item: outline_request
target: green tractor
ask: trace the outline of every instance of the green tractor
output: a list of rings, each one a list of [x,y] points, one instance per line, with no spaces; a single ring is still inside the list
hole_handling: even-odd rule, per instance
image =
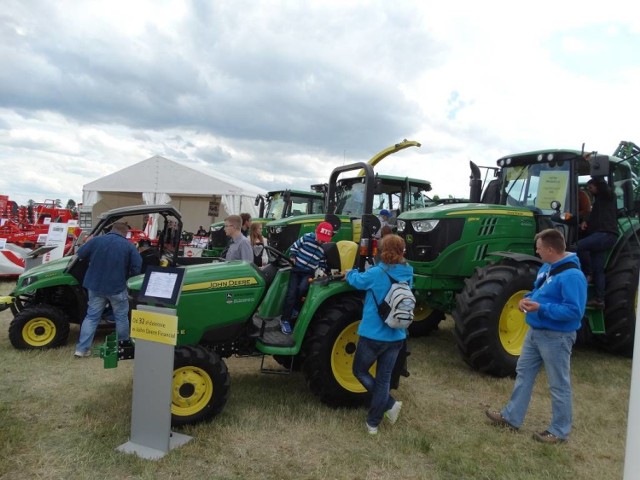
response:
[[[173,427],[210,420],[222,411],[229,395],[230,376],[223,358],[231,356],[271,356],[284,367],[279,372],[289,372],[297,368],[302,371],[310,391],[326,404],[333,406],[359,405],[370,397],[351,371],[357,340],[357,329],[361,318],[364,298],[363,292],[355,290],[343,281],[343,272],[355,267],[363,269],[375,254],[372,240],[381,226],[375,215],[364,215],[362,222],[362,242],[360,246],[350,241],[324,244],[332,274],[312,282],[290,336],[281,333],[279,323],[291,270],[291,261],[281,252],[268,246],[269,264],[261,268],[243,261],[235,261],[186,266],[179,302],[177,306],[178,334],[175,350],[171,413]],[[366,193],[374,188],[374,176],[370,165],[358,163],[337,168],[332,175],[332,179],[344,171],[363,168],[365,172],[363,179]],[[116,360],[130,357],[131,352],[125,348],[110,349],[106,345],[99,348],[106,365],[117,354]],[[129,280],[128,287],[135,307],[144,279],[142,275]],[[400,376],[406,373],[406,352],[399,359],[394,373],[393,388],[397,388]],[[336,183],[332,180],[328,187],[328,195],[335,195]],[[327,220],[339,226],[336,217],[327,214]],[[369,195],[369,210],[373,196]]]
[[[424,312],[412,326],[412,334],[418,335],[433,329],[447,312],[453,315],[457,344],[464,361],[476,370],[496,376],[506,376],[514,373],[527,329],[523,314],[517,307],[519,300],[531,289],[541,262],[535,255],[533,239],[536,233],[546,228],[556,228],[563,232],[569,251],[575,251],[579,233],[578,206],[580,193],[590,176],[603,177],[617,194],[619,239],[607,256],[606,271],[607,286],[604,311],[589,308],[578,338],[592,340],[612,352],[631,355],[633,348],[640,248],[638,237],[640,224],[633,214],[636,210],[637,177],[631,166],[638,160],[638,149],[631,143],[615,152],[622,157],[583,153],[575,150],[544,150],[511,155],[499,159],[496,177],[482,190],[480,169],[472,163],[470,200],[475,203],[444,205],[402,213],[398,220],[398,232],[407,242],[406,257],[415,270],[414,286],[420,310]]]
[[[332,197],[326,196],[326,211],[337,216],[340,223],[340,229],[334,236],[335,241],[347,240],[359,243],[361,228],[361,218],[363,214],[370,214],[386,209],[396,213],[429,205],[432,201],[426,194],[431,188],[431,183],[427,181],[404,177],[381,175],[375,174],[375,186],[372,191],[366,192],[366,183],[361,170],[358,175],[350,178],[333,179],[336,194]],[[269,245],[285,253],[295,241],[306,233],[313,232],[319,223],[325,220],[324,215],[306,215],[269,222],[266,226]],[[372,167],[389,155],[412,146],[421,146],[418,142],[405,140],[400,143],[384,149],[369,160],[368,164]]]
[[[258,195],[255,201],[255,206],[259,207],[259,217],[251,220],[263,223],[263,236],[267,237],[266,223],[275,220],[313,214],[324,214],[324,195],[321,191],[325,185],[311,186],[317,191],[283,190],[268,192],[266,196]],[[228,244],[228,239],[224,231],[224,221],[212,223],[210,227],[208,248],[201,254],[205,257],[220,257]]]
[[[3,297],[0,303],[0,311],[10,307],[14,316],[9,327],[9,340],[16,349],[45,349],[58,347],[67,343],[70,328],[70,324],[80,324],[86,315],[87,305],[87,292],[82,286],[82,279],[87,265],[77,261],[71,262],[74,257],[69,256],[37,266],[26,271],[18,278],[15,288],[8,297]],[[114,222],[125,221],[132,225],[143,223],[143,218],[149,215],[158,214],[163,220],[163,227],[158,238],[157,244],[153,248],[156,257],[149,256],[144,258],[160,260],[172,266],[181,265],[183,260],[193,264],[195,260],[181,258],[177,255],[182,228],[181,214],[172,205],[143,205],[139,206],[117,208],[102,214],[90,237],[109,233]],[[114,328],[109,323],[105,322],[104,327]]]

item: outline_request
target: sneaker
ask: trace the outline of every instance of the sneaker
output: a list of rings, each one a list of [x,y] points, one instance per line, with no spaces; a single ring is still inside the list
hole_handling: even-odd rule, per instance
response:
[[[84,352],[82,352],[78,350],[76,350],[74,354],[74,357],[78,358],[91,357],[92,355],[91,349]]]
[[[368,422],[365,422],[366,427],[369,434],[372,435],[376,435],[378,432],[378,427],[373,427],[368,424]]]
[[[553,444],[557,444],[566,442],[566,439],[559,438],[550,432],[546,430],[539,433],[533,433],[533,439],[537,441],[542,443]]]
[[[396,401],[392,407],[392,408],[386,411],[385,414],[386,418],[388,419],[391,424],[395,424],[398,418],[400,411],[402,407],[402,402],[400,401]]]
[[[495,425],[507,427],[513,430],[518,430],[518,428],[512,425],[502,416],[501,412],[489,410],[486,410],[485,414],[491,421]]]
[[[286,335],[290,335],[292,332],[292,330],[289,321],[285,320],[281,320],[280,323],[282,333]]]

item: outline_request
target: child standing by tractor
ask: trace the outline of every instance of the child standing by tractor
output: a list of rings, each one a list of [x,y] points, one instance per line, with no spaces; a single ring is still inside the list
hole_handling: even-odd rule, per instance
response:
[[[309,287],[309,280],[315,276],[316,270],[320,269],[325,273],[327,269],[326,256],[322,244],[330,242],[333,234],[333,226],[327,222],[321,222],[316,228],[315,233],[307,233],[297,240],[290,248],[290,257],[294,265],[291,272],[283,312],[280,323],[282,333],[289,335],[292,331],[291,321],[294,309],[299,310],[301,297],[305,295]]]

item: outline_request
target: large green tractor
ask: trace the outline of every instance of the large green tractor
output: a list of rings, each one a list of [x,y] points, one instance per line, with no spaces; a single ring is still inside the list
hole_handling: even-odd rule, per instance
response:
[[[16,286],[9,296],[0,298],[0,310],[11,308],[14,317],[9,326],[9,340],[16,349],[44,349],[58,347],[67,343],[70,324],[80,324],[85,317],[87,306],[87,292],[82,286],[82,277],[87,265],[77,261],[71,263],[73,257],[69,256],[26,270],[18,279]],[[186,262],[195,263],[195,259],[185,259],[177,255],[182,228],[181,214],[172,205],[143,205],[113,209],[102,214],[90,237],[108,233],[115,221],[126,221],[131,224],[141,224],[144,216],[158,214],[161,219],[162,228],[157,242],[152,251],[147,251],[144,258],[160,260],[171,266],[180,265]],[[106,322],[103,326],[114,328]],[[213,259],[200,259],[205,262]]]
[[[628,146],[615,151],[623,157],[592,154],[571,150],[545,150],[512,155],[499,159],[497,175],[482,191],[480,169],[472,162],[471,199],[473,203],[437,206],[403,213],[398,220],[398,232],[407,242],[406,256],[415,270],[414,286],[419,307],[430,314],[422,316],[425,327],[415,322],[414,334],[424,333],[435,326],[445,313],[453,313],[457,344],[464,360],[474,369],[496,376],[513,375],[527,329],[523,313],[517,308],[518,302],[531,288],[541,262],[534,254],[534,235],[545,228],[556,228],[564,233],[569,250],[575,251],[580,230],[578,214],[581,188],[591,176],[603,177],[617,194],[619,239],[608,254],[606,266],[606,294],[604,311],[588,308],[580,338],[591,339],[614,353],[631,354],[633,348],[640,248],[638,237],[640,225],[635,215],[637,185],[630,161],[637,161],[638,150]]]
[[[305,215],[318,214],[324,214],[324,193],[320,191],[312,191],[290,190],[269,191],[266,196],[258,195],[255,202],[255,206],[259,207],[259,217],[251,220],[255,222],[263,223],[263,236],[267,237],[266,223],[274,220]],[[205,257],[220,257],[228,244],[228,239],[224,231],[224,221],[220,221],[210,225],[208,248],[201,254]],[[319,190],[323,189],[324,185],[314,186]]]
[[[427,206],[432,201],[426,194],[431,188],[431,183],[427,181],[404,177],[381,175],[375,174],[374,189],[367,192],[362,169],[357,176],[346,178],[332,178],[330,183],[334,185],[334,193],[326,198],[326,211],[336,215],[341,227],[334,237],[334,241],[347,240],[359,242],[361,229],[361,218],[363,214],[371,214],[386,209],[398,214],[404,211]],[[306,215],[269,222],[266,227],[269,245],[285,253],[293,243],[304,234],[315,231],[318,224],[325,220],[324,215]],[[391,154],[412,146],[421,146],[418,142],[406,140],[387,148],[376,154],[367,162],[372,167]]]
[[[365,215],[362,220],[362,242],[360,246],[351,241],[326,244],[327,259],[333,274],[312,282],[290,336],[282,334],[279,325],[291,269],[290,260],[280,251],[268,246],[269,264],[261,269],[251,263],[236,261],[187,266],[177,309],[178,322],[173,377],[172,424],[176,426],[209,420],[222,411],[229,395],[230,377],[224,359],[232,355],[255,355],[272,356],[289,371],[300,368],[310,390],[324,403],[334,406],[356,405],[367,401],[370,397],[351,371],[357,340],[357,329],[362,316],[363,293],[354,289],[344,282],[342,273],[356,266],[362,270],[375,253],[367,240],[372,239],[380,228],[380,221],[373,215]],[[363,168],[367,171],[364,177],[365,192],[374,188],[374,176],[371,167],[363,163],[337,168],[337,172]],[[129,290],[135,305],[143,282],[143,275],[128,281]],[[393,380],[393,388],[397,388],[400,375],[406,372],[405,353],[398,361]],[[123,359],[129,356],[127,349],[110,350],[106,347],[99,347],[105,359],[113,355]],[[335,187],[330,181],[328,193],[333,194]],[[336,223],[332,215],[328,215],[326,220]]]

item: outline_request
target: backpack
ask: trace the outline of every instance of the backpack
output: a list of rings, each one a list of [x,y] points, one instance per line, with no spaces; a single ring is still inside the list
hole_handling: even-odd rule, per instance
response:
[[[394,279],[385,271],[391,282],[391,286],[382,303],[378,303],[372,290],[379,314],[382,319],[389,327],[394,329],[401,328],[406,329],[413,322],[414,316],[414,310],[416,303],[416,299],[407,282],[400,282]]]

